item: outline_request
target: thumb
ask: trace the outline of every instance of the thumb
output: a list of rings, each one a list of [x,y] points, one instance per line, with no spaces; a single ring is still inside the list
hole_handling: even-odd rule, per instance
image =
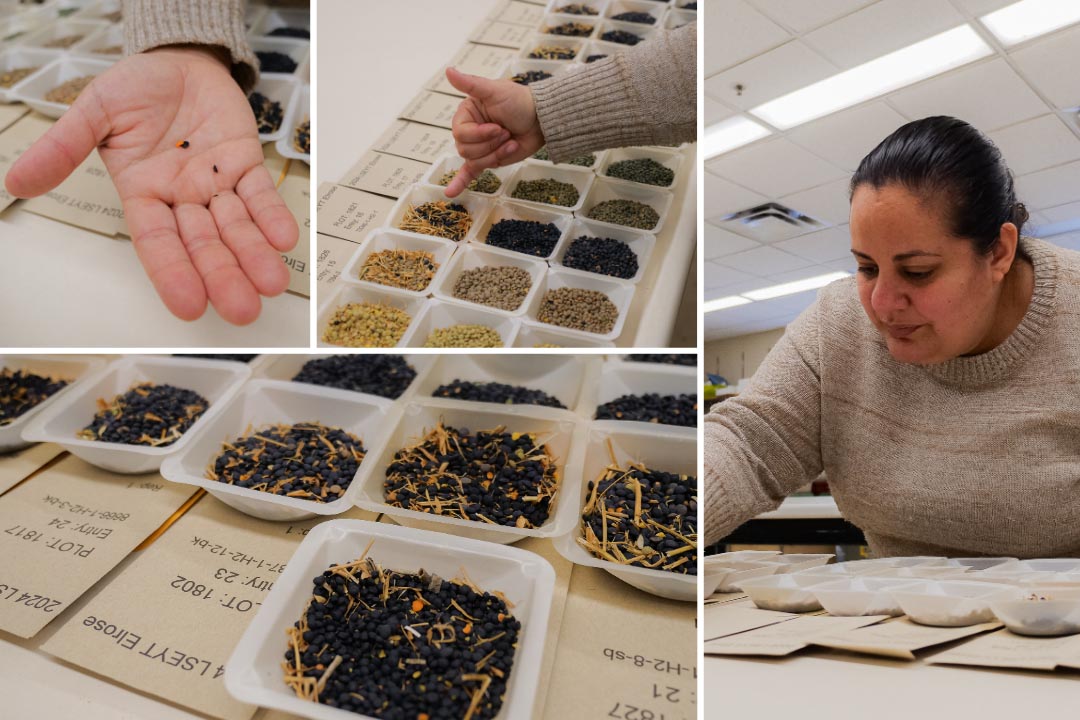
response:
[[[489,100],[495,95],[497,86],[494,81],[478,76],[463,73],[449,66],[446,70],[446,77],[453,87],[466,94],[481,100]]]
[[[67,178],[110,133],[110,124],[98,98],[91,85],[84,89],[75,102],[53,126],[21,155],[6,175],[5,186],[12,195],[22,198],[38,196],[54,188]]]

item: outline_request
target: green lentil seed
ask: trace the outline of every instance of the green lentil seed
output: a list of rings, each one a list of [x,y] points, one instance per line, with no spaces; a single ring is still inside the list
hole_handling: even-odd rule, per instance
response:
[[[650,185],[666,187],[671,185],[674,179],[674,171],[651,158],[642,158],[625,160],[613,163],[607,167],[607,176]]]
[[[535,180],[527,180],[519,182],[512,194],[512,198],[568,207],[574,206],[578,202],[580,195],[574,184],[562,182],[549,178]]]
[[[490,348],[503,347],[502,338],[496,330],[488,326],[476,324],[458,324],[443,328],[436,328],[426,339],[423,347],[430,348],[446,348],[469,347]]]
[[[649,205],[636,201],[621,199],[603,201],[588,211],[587,217],[591,219],[647,230],[653,229],[659,221],[659,214]]]
[[[484,170],[480,175],[468,184],[467,190],[488,194],[495,194],[501,186],[501,180],[492,170]],[[456,175],[459,170],[453,170],[442,175],[437,184],[444,187],[449,185]]]
[[[365,303],[350,303],[336,309],[323,336],[323,342],[346,347],[393,347],[399,342],[412,319],[407,312],[388,305],[363,302]]]
[[[554,163],[557,164],[566,164],[583,167],[592,167],[596,161],[596,156],[593,154],[586,154],[574,158],[565,163]],[[546,145],[536,152],[532,157],[539,160],[550,161],[550,157]]]

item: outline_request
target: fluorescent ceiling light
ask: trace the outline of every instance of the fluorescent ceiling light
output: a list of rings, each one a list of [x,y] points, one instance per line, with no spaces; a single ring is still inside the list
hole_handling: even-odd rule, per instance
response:
[[[726,152],[770,134],[768,129],[753,121],[741,116],[734,116],[713,125],[706,129],[702,145],[704,156],[707,159]]]
[[[743,296],[752,300],[764,300],[797,293],[822,287],[832,282],[850,276],[847,272],[839,271],[796,281],[772,286],[742,293]]]
[[[750,113],[781,129],[787,129],[854,105],[992,54],[993,50],[982,40],[971,26],[966,24],[883,56],[753,108]]]
[[[1006,46],[1013,45],[1080,21],[1080,3],[1075,0],[1022,0],[980,18],[984,25]]]
[[[748,304],[752,301],[744,297],[736,296],[729,296],[705,302],[703,307],[705,313],[708,313],[737,306]]]

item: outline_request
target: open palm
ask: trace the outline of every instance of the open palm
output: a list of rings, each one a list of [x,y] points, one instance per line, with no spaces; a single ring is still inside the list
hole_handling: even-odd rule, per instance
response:
[[[197,48],[165,48],[127,58],[96,78],[81,94],[71,108],[9,171],[6,182],[9,191],[20,198],[40,195],[62,182],[96,147],[119,192],[134,247],[154,287],[172,314],[189,321],[202,316],[208,300],[222,317],[233,324],[249,324],[260,314],[260,295],[273,296],[285,291],[290,276],[279,254],[294,248],[298,238],[298,225],[281,198],[267,169],[250,106],[226,67],[211,51]]]

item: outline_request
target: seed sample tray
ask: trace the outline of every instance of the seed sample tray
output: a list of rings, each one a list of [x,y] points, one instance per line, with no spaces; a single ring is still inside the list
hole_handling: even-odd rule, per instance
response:
[[[647,232],[626,228],[613,227],[605,223],[597,223],[588,220],[576,219],[567,232],[566,239],[552,259],[552,267],[557,268],[562,272],[578,275],[599,277],[606,280],[615,280],[635,284],[644,276],[656,242],[655,235]],[[582,237],[614,240],[624,244],[636,258],[637,268],[635,273],[629,277],[616,276],[575,267],[568,267],[565,262],[568,252],[574,248],[575,241]]]
[[[396,398],[377,393],[367,393],[390,399],[406,400],[416,393],[418,386],[433,369],[439,359],[437,355],[430,354],[414,355],[402,355],[384,352],[378,355],[370,354],[337,354],[333,355],[321,354],[294,354],[277,356],[255,375],[256,377],[275,380],[302,382],[294,379],[304,368],[307,363],[313,360],[324,360],[328,358],[344,358],[377,359],[391,354],[401,358],[416,373]],[[395,383],[396,388],[401,383]]]
[[[696,379],[696,368],[680,366],[616,361],[608,361],[605,365],[599,382],[595,389],[590,419],[595,418],[596,407],[627,395],[641,395],[653,393],[665,396],[687,394],[697,397],[699,392]],[[595,424],[610,428],[646,425],[655,429],[657,424],[618,420],[594,420]],[[663,425],[664,429],[680,434],[696,436],[696,427]]]
[[[27,375],[66,381],[68,383],[44,399],[29,407],[6,423],[0,423],[0,454],[10,452],[30,445],[32,441],[24,439],[21,434],[32,418],[72,390],[80,380],[91,377],[105,365],[104,361],[98,358],[70,356],[0,355],[0,370]]]
[[[532,259],[522,254],[501,250],[484,245],[471,244],[460,249],[449,263],[446,271],[433,286],[433,294],[437,299],[450,304],[461,304],[515,317],[522,317],[530,305],[548,270],[547,264],[541,260]],[[455,289],[464,275],[485,267],[492,268],[513,268],[515,272],[521,273],[530,285],[522,295],[519,291],[520,302],[514,309],[498,307],[460,297],[455,294]],[[507,299],[507,290],[483,281],[478,288],[473,284],[474,291],[485,293],[483,300]]]
[[[364,243],[358,247],[343,271],[342,280],[348,284],[375,290],[406,295],[413,297],[429,297],[448,272],[457,248],[453,241],[433,236],[426,236],[383,228],[373,232]],[[395,274],[386,270],[379,274],[374,274],[379,269],[377,261],[387,253],[396,252],[431,254],[430,262],[436,266],[429,270],[430,276],[422,288],[418,286],[422,280],[409,280],[419,272]],[[390,281],[413,285],[413,287],[401,287],[373,280],[369,277],[377,277]],[[359,275],[369,262],[377,266],[365,271],[364,278]]]
[[[350,305],[386,306],[409,316],[409,321],[397,342],[381,346],[382,347],[406,347],[416,329],[418,320],[422,315],[429,301],[422,297],[413,297],[384,290],[377,290],[340,283],[320,309],[317,323],[319,347],[381,347],[370,343],[366,344],[353,343],[349,344],[332,342],[327,339],[327,332],[338,311]],[[374,335],[359,330],[351,336],[355,341],[367,337],[374,342]]]

